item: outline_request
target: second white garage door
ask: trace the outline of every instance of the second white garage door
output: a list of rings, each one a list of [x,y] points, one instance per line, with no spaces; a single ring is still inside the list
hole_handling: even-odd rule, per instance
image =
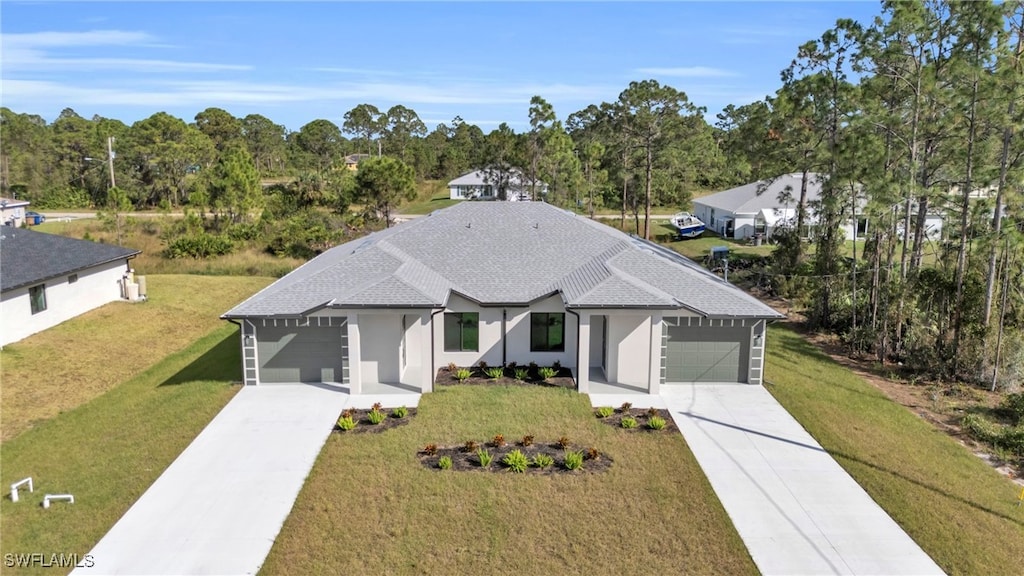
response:
[[[679,382],[746,382],[749,362],[748,344],[750,328],[668,326],[667,345],[665,363],[665,379],[666,383]]]

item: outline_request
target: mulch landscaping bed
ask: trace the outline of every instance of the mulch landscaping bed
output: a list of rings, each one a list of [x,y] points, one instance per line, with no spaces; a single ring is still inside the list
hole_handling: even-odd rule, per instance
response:
[[[481,442],[480,447],[485,448],[494,458],[488,467],[480,466],[477,451],[466,451],[464,446],[438,447],[433,456],[422,450],[418,452],[422,465],[440,472],[457,471],[471,471],[510,474],[515,474],[502,461],[506,454],[518,449],[532,462],[522,475],[535,475],[592,474],[605,472],[613,465],[613,458],[602,452],[598,452],[596,458],[591,458],[588,454],[590,448],[570,445],[564,450],[559,444],[542,442],[524,446],[515,443],[511,443],[499,448]],[[585,457],[582,468],[574,470],[567,469],[563,464],[564,453],[569,450],[582,451]],[[554,463],[544,468],[539,468],[532,465],[533,456],[543,453],[554,458]],[[451,470],[441,470],[437,464],[442,456],[449,456],[453,463]]]
[[[472,369],[472,375],[460,383],[447,368],[441,368],[438,372],[435,379],[435,385],[442,386],[472,385],[479,386],[529,386],[560,387],[575,390],[576,384],[573,378],[571,369],[562,368],[552,377],[547,380],[541,380],[532,371],[526,380],[517,380],[510,369],[505,369],[505,375],[499,378],[491,378],[482,373],[479,369]]]
[[[647,423],[651,413],[646,409],[632,408],[627,413],[623,412],[621,408],[616,408],[614,414],[603,418],[597,417],[597,409],[594,410],[595,417],[601,422],[626,432],[639,433],[678,433],[678,428],[674,422],[669,411],[664,409],[655,409],[654,414],[665,420],[666,424],[662,429],[656,430],[648,427]],[[630,416],[638,422],[636,428],[623,428],[621,424],[622,420],[625,416]]]
[[[417,408],[407,408],[408,414],[402,418],[393,417],[389,408],[382,411],[387,415],[383,421],[376,425],[370,422],[367,415],[372,411],[369,409],[348,409],[353,419],[356,423],[356,427],[350,430],[343,430],[335,424],[333,431],[338,433],[349,434],[378,433],[407,424],[410,422],[417,412]]]

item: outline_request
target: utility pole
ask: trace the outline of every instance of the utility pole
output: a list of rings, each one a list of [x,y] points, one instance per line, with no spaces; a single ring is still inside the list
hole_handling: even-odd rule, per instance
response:
[[[113,152],[113,146],[114,136],[108,136],[107,141],[108,162],[108,166],[110,174],[110,184],[111,188],[116,187],[114,171],[113,160],[114,159]]]

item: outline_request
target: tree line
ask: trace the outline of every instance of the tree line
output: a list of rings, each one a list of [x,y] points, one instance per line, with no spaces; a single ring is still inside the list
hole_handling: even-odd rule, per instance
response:
[[[803,175],[800,190],[787,191],[798,210],[776,235],[779,246],[764,273],[779,294],[805,302],[811,324],[840,335],[852,348],[932,374],[964,379],[1018,382],[1024,373],[1022,188],[1024,184],[1024,89],[1022,61],[1024,2],[882,1],[880,14],[868,24],[842,19],[818,38],[796,48],[793,63],[780,73],[779,89],[759,102],[725,108],[713,126],[684,92],[652,80],[631,82],[614,101],[594,104],[561,118],[541,95],[528,102],[529,125],[519,134],[506,123],[487,133],[458,117],[429,131],[415,111],[400,105],[383,111],[370,104],[359,104],[342,115],[340,124],[319,118],[293,132],[257,113],[240,119],[219,108],[207,108],[190,123],[161,112],[130,125],[108,118],[83,119],[68,108],[51,124],[36,116],[0,109],[0,186],[4,195],[18,194],[40,207],[107,206],[112,178],[125,206],[188,206],[236,222],[266,203],[302,208],[331,207],[340,212],[357,199],[384,215],[411,192],[410,179],[446,180],[479,168],[500,188],[518,175],[536,195],[543,182],[546,201],[588,212],[613,208],[640,236],[651,238],[650,214],[655,207],[685,208],[695,192],[722,189],[791,172]],[[343,164],[350,154],[390,159],[360,182]],[[852,219],[869,221],[866,238],[849,249],[839,225]],[[942,236],[934,239],[925,228],[926,215],[944,216]],[[112,136],[115,142],[114,175],[107,170],[106,142]],[[258,181],[278,177],[287,183],[261,192]],[[820,198],[812,204],[807,198],[810,184],[821,184]]]

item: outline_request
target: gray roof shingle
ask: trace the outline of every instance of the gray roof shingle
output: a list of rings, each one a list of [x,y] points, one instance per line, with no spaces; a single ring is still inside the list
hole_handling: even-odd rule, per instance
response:
[[[784,208],[784,203],[778,201],[780,193],[788,189],[794,200],[789,206],[795,207],[800,194],[802,174],[785,174],[775,178],[751,183],[698,198],[693,200],[694,204],[699,204],[728,211],[737,214],[755,214],[763,209]],[[821,176],[815,173],[811,173],[808,180],[807,193],[807,201],[814,201],[819,199],[822,186]]]
[[[225,318],[260,316],[297,316],[325,306],[344,307],[443,307],[453,292],[485,305],[526,305],[554,293],[560,293],[567,307],[585,308],[596,307],[686,309],[714,317],[781,317],[771,308],[677,253],[544,203],[479,202],[459,204],[329,250],[227,312]]]
[[[20,228],[1,226],[0,231],[0,291],[7,291],[43,282],[50,279],[71,274],[91,267],[136,256],[141,251],[132,249],[82,240]]]

